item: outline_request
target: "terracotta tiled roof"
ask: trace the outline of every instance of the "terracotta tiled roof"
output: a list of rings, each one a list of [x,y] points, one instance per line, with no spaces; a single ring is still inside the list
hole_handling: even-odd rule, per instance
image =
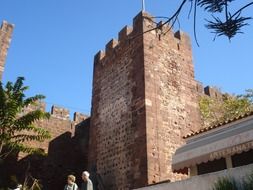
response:
[[[223,122],[217,123],[217,124],[206,127],[194,132],[188,134],[183,137],[185,139],[186,139],[193,136],[206,132],[211,130],[225,125],[229,123],[231,123],[244,118],[248,117],[253,115],[253,111],[246,113],[242,115],[235,117],[231,119],[229,119]]]

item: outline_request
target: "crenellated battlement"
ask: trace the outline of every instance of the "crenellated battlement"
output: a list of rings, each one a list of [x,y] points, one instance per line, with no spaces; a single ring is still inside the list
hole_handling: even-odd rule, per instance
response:
[[[0,28],[1,31],[7,33],[12,32],[14,28],[14,25],[9,23],[8,22],[4,20],[2,23],[2,24]]]
[[[135,41],[139,38],[143,39],[144,35],[152,35],[158,40],[168,40],[172,47],[177,47],[178,50],[185,48],[185,47],[190,48],[191,46],[191,41],[189,36],[185,33],[181,31],[174,32],[169,24],[162,25],[164,24],[162,22],[156,23],[154,17],[148,13],[144,12],[140,12],[138,15],[133,18],[133,22],[132,26],[126,26],[122,28],[118,34],[118,39],[113,39],[108,42],[105,47],[105,50],[100,50],[94,57],[94,63],[95,65],[102,62],[106,58],[110,58],[117,50],[121,50],[125,48],[131,44],[131,42]],[[145,33],[146,31],[158,27],[158,29]],[[106,63],[101,63],[103,65]],[[159,29],[159,25],[161,26]]]
[[[54,117],[66,120],[69,120],[70,118],[69,110],[64,108],[53,105],[51,108],[51,115]]]
[[[191,49],[192,45],[191,46],[191,41],[190,36],[186,33],[180,30],[176,32],[175,31],[174,37],[179,40],[178,41],[179,48],[180,50],[180,46],[183,47],[190,49]]]
[[[194,68],[192,58],[191,45],[189,36],[182,31],[174,32],[169,24],[162,22],[156,21],[154,17],[144,12],[140,12],[133,20],[132,27],[126,26],[122,28],[118,34],[118,39],[113,39],[108,42],[103,51],[99,51],[96,55],[94,61],[94,67],[92,101],[90,135],[90,142],[89,163],[90,167],[96,164],[97,170],[101,172],[101,178],[108,179],[114,174],[115,180],[110,184],[105,184],[107,189],[133,189],[166,180],[180,180],[182,176],[173,174],[167,166],[172,162],[171,158],[173,153],[183,142],[181,135],[196,128],[201,124],[201,119],[198,108],[198,101],[199,93],[196,92],[196,82],[194,76]],[[124,168],[121,175],[118,175],[118,171]],[[123,176],[130,176],[127,180]],[[167,146],[160,146],[165,143]]]
[[[201,96],[209,96],[211,98],[219,100],[222,100],[223,92],[222,94],[221,90],[216,87],[210,86],[209,85],[204,87],[202,83],[201,82],[197,82],[197,88],[196,86],[197,91],[200,95]]]
[[[75,112],[71,120],[70,113],[71,112],[67,109],[66,108],[54,105],[52,105],[50,109],[50,111],[51,117],[60,119],[65,120],[67,120],[72,121],[76,123],[81,122],[90,117],[82,113],[78,112]],[[36,110],[40,109],[38,110],[46,111],[46,103],[42,101],[38,102],[37,101],[36,105],[31,105],[23,109],[22,113],[27,113]]]
[[[77,123],[79,123],[87,119],[88,117],[89,119],[89,116],[82,113],[76,112],[75,111],[73,121]]]
[[[72,118],[73,119],[71,119],[70,114],[70,113],[69,109],[66,109],[66,108],[54,105],[51,108],[51,116],[56,118],[66,120],[72,120],[74,122],[81,122],[88,118],[90,116],[85,115],[85,114],[78,112],[74,112],[74,114]]]
[[[222,100],[223,96],[222,92],[221,91],[221,90],[216,87],[208,86],[207,85],[204,89],[205,96],[206,95],[210,97],[218,100]]]
[[[126,26],[122,28],[118,34],[118,39],[113,39],[108,42],[105,47],[105,50],[101,50],[95,55],[94,60],[95,64],[100,62],[106,57],[110,57],[115,49],[119,47],[117,46],[125,45],[125,43],[129,43],[132,38],[133,40],[134,34],[140,33],[141,35],[143,32],[143,23],[144,15],[146,19],[147,18],[151,19],[153,17],[147,14],[148,13],[140,12],[133,20],[133,27],[129,26]]]
[[[133,30],[133,28],[129,26],[126,26],[123,28],[122,29],[118,34],[118,40],[121,42],[127,41],[129,38],[129,37]]]
[[[109,54],[113,53],[114,49],[118,44],[118,40],[114,39],[113,39],[106,44],[105,53],[107,55],[111,55]]]
[[[0,80],[2,79],[2,75],[4,71],[5,63],[7,55],[7,54],[11,40],[12,34],[14,27],[14,25],[13,24],[9,24],[7,21],[3,21],[1,26],[0,27]]]

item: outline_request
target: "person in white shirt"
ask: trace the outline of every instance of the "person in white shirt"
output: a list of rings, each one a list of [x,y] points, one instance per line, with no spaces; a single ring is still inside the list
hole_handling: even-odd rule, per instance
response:
[[[93,190],[93,184],[91,180],[89,178],[90,175],[89,172],[85,171],[82,173],[83,184],[82,182],[81,189],[79,190]]]
[[[76,183],[75,184],[76,177],[73,175],[69,175],[67,178],[67,183],[64,188],[64,190],[78,190],[78,187]]]

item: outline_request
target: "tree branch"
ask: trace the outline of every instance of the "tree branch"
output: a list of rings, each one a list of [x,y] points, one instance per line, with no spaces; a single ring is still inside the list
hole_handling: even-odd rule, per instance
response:
[[[197,0],[195,0],[194,11],[194,38],[197,45],[199,48],[199,44],[197,39],[196,26],[197,12]]]
[[[160,25],[149,30],[142,32],[144,33],[138,34],[135,36],[130,39],[134,39],[142,35],[147,33],[158,29],[164,26],[172,21],[173,21],[174,18],[177,18],[183,7],[187,1],[188,0],[183,0],[176,12],[171,16],[173,17],[167,18],[169,19]],[[165,18],[164,16],[163,18]]]
[[[239,13],[250,6],[252,6],[253,4],[253,2],[249,3],[244,6],[234,13],[231,17],[232,18],[239,14]]]

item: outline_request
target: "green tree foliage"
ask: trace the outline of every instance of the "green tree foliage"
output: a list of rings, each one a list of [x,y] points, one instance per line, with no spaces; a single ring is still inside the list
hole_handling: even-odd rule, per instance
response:
[[[212,190],[252,190],[253,188],[253,172],[249,173],[251,174],[245,176],[244,179],[240,180],[235,180],[234,178],[230,177],[231,178],[226,177],[222,177],[218,178],[218,179],[214,184],[212,188]]]
[[[243,182],[243,189],[246,190],[252,190],[253,188],[253,172],[250,172],[252,173],[248,176],[247,177]]]
[[[0,157],[2,159],[12,152],[38,153],[42,153],[41,149],[30,147],[27,142],[32,141],[37,141],[41,142],[51,137],[48,131],[35,125],[35,122],[43,119],[47,119],[51,116],[47,113],[39,109],[26,113],[22,113],[23,110],[29,106],[33,106],[37,104],[41,100],[45,98],[44,96],[38,95],[31,97],[26,98],[25,91],[29,88],[23,84],[24,79],[23,77],[19,77],[14,84],[9,82],[4,86],[0,82]]]
[[[246,90],[245,94],[236,96],[227,94],[224,94],[221,100],[208,97],[209,96],[202,97],[199,104],[201,113],[205,126],[212,124],[214,124],[238,117],[245,114],[250,112],[253,111],[253,89],[249,90]]]
[[[231,179],[223,177],[224,178],[219,178],[215,184],[214,185],[213,190],[239,190],[234,179]]]

